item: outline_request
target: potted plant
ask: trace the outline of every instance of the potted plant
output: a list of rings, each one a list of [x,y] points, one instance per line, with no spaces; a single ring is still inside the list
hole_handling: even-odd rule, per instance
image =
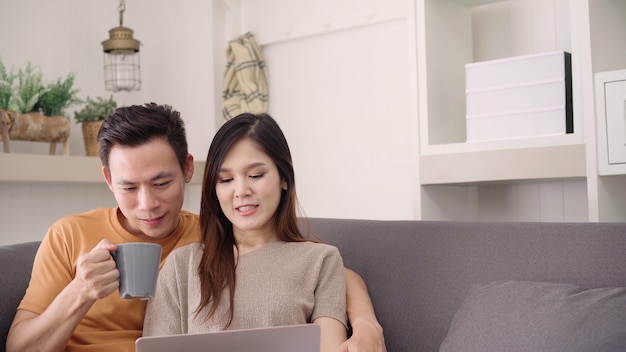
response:
[[[80,110],[76,112],[74,116],[77,123],[81,123],[87,156],[98,156],[99,150],[97,140],[97,134],[101,126],[104,119],[112,113],[117,108],[117,104],[112,95],[107,99],[98,96],[96,99],[86,98],[84,107]]]
[[[66,109],[73,105],[82,103],[82,100],[77,97],[79,90],[73,88],[75,78],[73,73],[69,73],[64,80],[60,78],[55,81],[48,83],[44,89],[40,93],[38,101],[35,105],[35,109],[40,111],[47,116],[66,116]]]
[[[38,66],[33,66],[29,61],[27,65],[24,69],[19,69],[12,86],[12,93],[8,103],[8,110],[20,113],[28,113],[37,111],[35,107],[44,88],[43,80],[41,71]]]
[[[0,59],[0,119],[5,152],[10,152],[9,139],[17,140],[51,142],[50,154],[55,154],[56,142],[64,142],[64,155],[69,155],[69,136],[70,132],[69,119],[65,114],[65,109],[81,101],[77,97],[78,90],[73,88],[74,82],[74,76],[71,72],[67,77],[48,84],[44,84],[41,71],[38,66],[34,66],[29,62],[25,68],[18,70],[17,74],[8,71]]]
[[[8,111],[9,103],[12,96],[12,87],[15,79],[15,75],[11,69],[10,73],[0,59],[0,138],[3,140],[4,152],[10,152],[9,137],[9,130],[11,126],[11,120]]]

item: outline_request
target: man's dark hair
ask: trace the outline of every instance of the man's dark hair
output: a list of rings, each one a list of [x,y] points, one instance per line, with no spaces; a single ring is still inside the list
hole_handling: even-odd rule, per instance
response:
[[[184,172],[188,149],[184,121],[180,118],[180,113],[167,105],[159,105],[155,103],[147,103],[143,105],[135,105],[117,108],[114,112],[105,119],[98,133],[99,152],[102,165],[109,171],[109,157],[112,148],[116,145],[131,147],[139,146],[149,142],[156,138],[165,138],[175,152],[181,168]]]

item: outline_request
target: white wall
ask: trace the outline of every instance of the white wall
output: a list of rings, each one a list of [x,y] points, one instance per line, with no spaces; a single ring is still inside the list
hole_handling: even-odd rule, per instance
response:
[[[300,201],[307,216],[318,217],[390,219],[416,219],[416,210],[413,198],[418,181],[413,171],[419,159],[413,144],[417,140],[417,129],[409,128],[417,124],[417,116],[411,113],[410,85],[413,80],[409,51],[411,34],[409,2],[403,0],[389,1],[319,1],[297,2],[282,0],[242,1],[242,31],[251,31],[259,42],[268,65],[270,94],[269,111],[279,122],[290,144],[294,160]]]
[[[2,230],[0,232],[0,245],[20,242],[41,240],[51,224],[64,215],[79,213],[99,207],[115,207],[116,203],[110,191],[104,182],[96,184],[86,183],[77,184],[55,183],[0,183],[0,221]],[[191,211],[198,212],[201,186],[195,184],[186,186],[184,208]],[[197,173],[203,170],[196,170]]]

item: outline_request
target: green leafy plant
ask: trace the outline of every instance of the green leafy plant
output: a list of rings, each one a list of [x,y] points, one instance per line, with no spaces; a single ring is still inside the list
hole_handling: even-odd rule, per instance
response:
[[[74,116],[77,123],[80,123],[90,121],[99,121],[103,120],[112,113],[117,108],[117,104],[111,95],[110,98],[106,99],[102,97],[97,97],[95,100],[88,97],[86,98],[85,105],[82,109],[76,112]]]
[[[10,110],[22,113],[28,113],[36,110],[36,105],[42,92],[44,89],[41,70],[38,66],[34,66],[28,61],[27,67],[18,71],[17,76],[12,88],[12,94],[9,100],[9,110]]]
[[[9,110],[9,102],[11,98],[12,94],[12,89],[13,83],[16,77],[12,68],[11,71],[7,71],[6,67],[0,58],[0,109]]]
[[[82,103],[82,100],[77,97],[79,90],[73,88],[75,76],[71,73],[63,80],[60,78],[55,81],[48,84],[43,90],[35,107],[35,110],[40,110],[44,115],[51,116],[65,115],[65,109],[75,104]]]
[[[60,78],[54,81],[44,85],[43,76],[40,68],[29,62],[25,68],[19,69],[16,75],[11,68],[9,72],[0,58],[0,109],[10,110],[21,113],[27,113],[35,111],[40,111],[47,116],[52,116],[65,115],[65,109],[71,106],[83,102],[77,96],[79,90],[74,88],[75,77],[73,73],[68,74],[64,79]]]

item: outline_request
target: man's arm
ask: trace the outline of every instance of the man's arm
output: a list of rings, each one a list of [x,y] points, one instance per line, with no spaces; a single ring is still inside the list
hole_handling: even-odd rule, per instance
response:
[[[345,271],[346,279],[347,301],[347,312],[349,321],[353,331],[352,336],[344,343],[340,347],[340,352],[386,352],[386,348],[384,340],[383,328],[379,323],[375,315],[374,308],[369,295],[366,284],[358,274],[351,270],[346,268]]]
[[[77,263],[76,276],[58,295],[41,315],[36,313],[18,309],[7,337],[6,352],[20,352],[35,351],[39,352],[52,351],[63,351],[68,341],[75,329],[91,307],[98,299],[106,297],[117,289],[119,285],[118,279],[119,273],[116,269],[114,261],[110,258],[110,251],[117,247],[108,241],[104,240],[93,249],[79,258]]]

